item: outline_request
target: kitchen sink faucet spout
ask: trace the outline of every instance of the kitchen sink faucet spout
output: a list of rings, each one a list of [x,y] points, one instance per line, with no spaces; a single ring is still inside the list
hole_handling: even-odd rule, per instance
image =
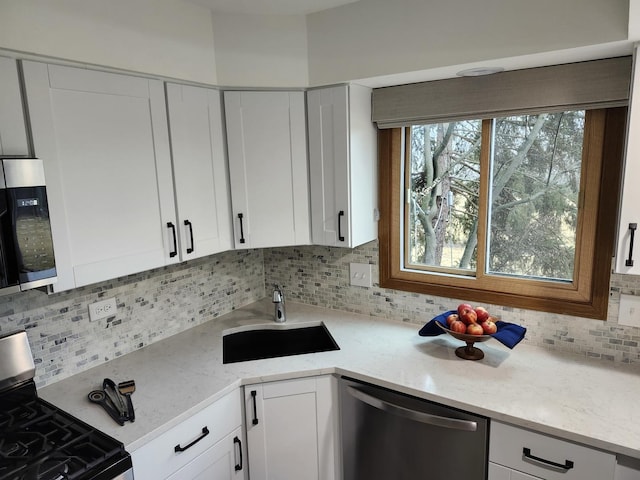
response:
[[[286,321],[285,300],[284,294],[278,284],[274,284],[274,288],[272,300],[275,306],[274,321],[278,323],[282,323]]]

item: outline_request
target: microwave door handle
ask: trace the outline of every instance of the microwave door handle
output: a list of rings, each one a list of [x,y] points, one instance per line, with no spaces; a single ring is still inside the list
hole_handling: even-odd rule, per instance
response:
[[[406,408],[378,398],[353,387],[347,386],[348,393],[355,398],[373,407],[392,414],[414,421],[441,427],[466,431],[473,432],[477,430],[477,422],[445,417],[421,412]]]

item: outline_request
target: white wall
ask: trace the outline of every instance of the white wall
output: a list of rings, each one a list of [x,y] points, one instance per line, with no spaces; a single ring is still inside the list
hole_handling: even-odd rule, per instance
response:
[[[212,20],[210,11],[204,7],[179,0],[0,0],[0,48],[113,67],[205,83],[217,83]]]
[[[219,84],[225,86],[297,87],[308,86],[308,64],[306,19],[304,15],[254,15],[232,14],[215,14],[213,20],[217,67]]]
[[[315,85],[468,63],[480,60],[501,58],[625,40],[627,36],[629,0],[484,0],[480,1],[458,0],[436,1],[412,0],[361,0],[355,3],[307,16],[309,55],[309,83]]]
[[[491,59],[520,58],[551,51],[569,51],[559,62],[603,56],[629,53],[606,49],[607,45],[627,41],[627,28],[633,40],[640,40],[639,0],[450,0],[437,2],[420,0],[365,0],[311,15],[267,16],[231,14],[211,14],[208,9],[184,0],[0,0],[0,48],[55,57],[222,86],[269,87],[304,87],[428,69],[434,70]],[[601,47],[579,57],[573,50],[597,44]],[[551,58],[535,60],[535,64],[558,63]],[[505,65],[509,68],[523,68],[530,65]]]
[[[0,48],[175,78],[204,83],[229,86],[276,87],[303,87],[308,85],[308,67],[306,19],[304,15],[277,16],[269,15],[212,14],[209,9],[184,0],[0,0]]]
[[[636,41],[640,41],[640,0],[629,0],[629,23],[628,32],[629,40]]]

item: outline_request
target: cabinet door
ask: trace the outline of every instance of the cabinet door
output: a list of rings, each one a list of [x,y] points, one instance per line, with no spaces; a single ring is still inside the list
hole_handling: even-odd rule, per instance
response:
[[[136,479],[153,480],[166,478],[194,463],[190,470],[194,476],[201,470],[205,470],[215,464],[215,470],[229,470],[222,467],[233,463],[242,466],[242,473],[246,470],[240,458],[240,445],[234,443],[233,439],[236,435],[241,440],[242,416],[242,396],[238,388],[159,435],[131,453],[132,460]],[[220,446],[225,437],[228,441]],[[240,476],[231,478],[239,479],[244,477]],[[187,478],[178,476],[175,478]]]
[[[620,455],[617,459],[614,478],[616,480],[636,480],[640,479],[640,459],[633,458],[621,456]]]
[[[51,222],[59,281],[53,288],[58,291],[89,284],[173,263],[179,261],[172,233],[176,223],[164,89],[161,81],[103,72],[31,62],[23,62],[24,77],[35,152],[44,162],[51,213]]]
[[[306,244],[310,243],[308,172],[304,92],[265,91],[261,92],[244,92],[226,91],[224,95],[225,105],[235,248],[259,248]]]
[[[490,462],[488,469],[488,480],[542,480],[538,477],[536,477],[520,472],[516,471],[494,463]]]
[[[337,422],[334,378],[329,376],[245,386],[245,402],[249,464],[252,480],[276,480],[285,479],[308,480],[332,480],[338,477],[336,459],[336,442]]]
[[[347,247],[351,245],[351,223],[350,196],[348,87],[343,85],[335,87],[311,90],[307,92],[311,205],[312,240],[314,244]]]
[[[16,61],[10,58],[0,57],[0,155],[9,156],[25,156],[30,154],[27,137],[25,120]]]
[[[169,480],[245,480],[247,470],[243,464],[245,456],[243,452],[242,433],[241,427],[208,449],[182,468],[167,478]]]
[[[181,259],[188,260],[232,249],[229,191],[227,165],[225,156],[220,94],[219,90],[173,84],[166,84],[167,99],[174,178]]]
[[[308,111],[312,238],[314,244],[333,246],[353,247],[377,239],[377,221],[376,217],[377,203],[377,134],[371,119],[371,89],[356,85],[344,85],[307,91]]]
[[[636,133],[640,127],[640,68],[638,64],[638,50],[637,47],[634,56],[634,71],[627,129],[627,136],[626,155],[622,196],[622,201],[619,218],[618,237],[615,273],[632,274],[640,274],[640,232],[637,228],[640,223],[640,211],[638,207],[640,203],[640,190],[637,186],[640,176],[640,138]],[[629,259],[632,242],[632,234],[635,238],[633,258]]]

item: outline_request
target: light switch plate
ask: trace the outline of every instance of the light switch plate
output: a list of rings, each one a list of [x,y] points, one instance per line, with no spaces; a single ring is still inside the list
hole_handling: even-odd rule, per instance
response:
[[[370,287],[372,286],[372,273],[371,264],[350,263],[350,284],[355,286]]]
[[[640,327],[640,296],[620,294],[620,298],[619,309],[618,324],[629,326]]]

